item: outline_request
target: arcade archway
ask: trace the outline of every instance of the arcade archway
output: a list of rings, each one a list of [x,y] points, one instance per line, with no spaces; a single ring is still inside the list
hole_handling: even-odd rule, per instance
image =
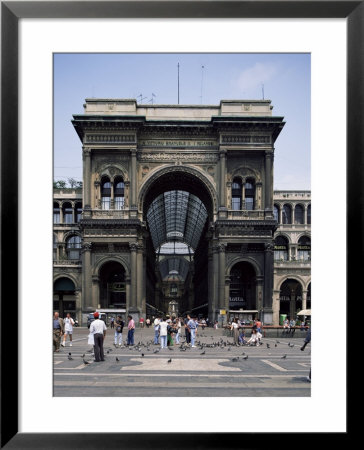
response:
[[[125,270],[122,264],[115,261],[110,261],[104,263],[100,269],[99,273],[100,299],[99,303],[101,308],[126,308],[126,289]]]
[[[146,288],[146,300],[147,304],[167,313],[171,301],[170,290],[166,289],[166,282],[175,277],[178,281],[176,290],[178,294],[173,301],[178,303],[176,307],[181,315],[190,312],[207,316],[208,312],[208,252],[209,244],[207,233],[209,221],[213,218],[214,206],[209,189],[201,179],[189,171],[182,168],[163,173],[150,184],[143,194],[143,215],[148,231],[146,249],[147,247],[146,270],[147,275]]]

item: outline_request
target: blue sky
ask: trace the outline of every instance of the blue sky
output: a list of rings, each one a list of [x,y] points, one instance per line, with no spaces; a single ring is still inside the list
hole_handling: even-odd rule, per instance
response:
[[[311,177],[310,150],[310,111],[311,107],[310,54],[212,54],[150,54],[54,54],[54,180],[66,180],[69,176],[82,181],[82,162],[81,143],[71,123],[73,114],[82,114],[85,98],[135,98],[139,103],[150,104],[153,97],[154,104],[177,104],[177,64],[180,64],[179,72],[180,104],[205,104],[218,105],[222,99],[261,99],[263,94],[262,85],[264,85],[264,98],[272,100],[273,115],[283,116],[286,124],[275,144],[274,175],[274,189],[310,189]]]

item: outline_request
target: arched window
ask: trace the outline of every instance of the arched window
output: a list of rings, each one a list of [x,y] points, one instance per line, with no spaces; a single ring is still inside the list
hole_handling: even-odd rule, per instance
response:
[[[72,235],[74,236],[69,237],[66,242],[66,248],[68,259],[73,260],[79,260],[80,258],[81,240],[80,236],[76,235]]]
[[[110,208],[111,194],[111,184],[109,179],[108,178],[104,178],[101,183],[101,206],[103,210],[109,210]]]
[[[82,205],[81,203],[77,203],[75,207],[76,209],[76,223],[79,223],[81,219],[82,215]]]
[[[311,239],[307,236],[303,236],[299,239],[298,244],[298,259],[301,260],[307,261],[311,259]]]
[[[280,213],[279,206],[275,205],[274,206],[273,212],[274,216],[274,218],[279,224],[280,222],[280,216],[279,211]]]
[[[54,202],[53,213],[53,223],[55,224],[59,224],[60,222],[60,208],[58,203],[56,202]]]
[[[245,184],[245,209],[248,210],[254,210],[255,206],[254,202],[255,196],[255,183],[253,179],[248,179]]]
[[[277,236],[275,240],[274,241],[274,260],[279,261],[287,261],[288,259],[288,239],[283,236]]]
[[[308,205],[307,210],[307,224],[311,224],[311,205]]]
[[[232,185],[232,209],[235,210],[241,210],[242,208],[242,184],[240,179],[238,178],[234,178]]]
[[[283,206],[282,213],[282,223],[285,224],[292,224],[292,210],[290,205],[286,204]]]
[[[125,185],[122,178],[117,178],[114,182],[114,207],[116,210],[120,210],[124,209],[124,199],[125,201],[124,192]]]
[[[295,220],[295,224],[304,224],[304,209],[302,205],[296,205],[295,208],[294,212]]]
[[[73,209],[71,204],[69,203],[64,203],[62,208],[63,210],[63,223],[66,224],[72,224],[73,222]]]

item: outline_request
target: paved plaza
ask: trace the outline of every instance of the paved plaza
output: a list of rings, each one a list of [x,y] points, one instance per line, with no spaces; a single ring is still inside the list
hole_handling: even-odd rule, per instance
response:
[[[222,329],[205,328],[198,331],[196,348],[182,349],[178,346],[162,349],[152,343],[154,332],[153,328],[137,329],[135,333],[135,347],[114,348],[114,330],[108,328],[104,346],[105,350],[105,362],[93,362],[92,348],[87,342],[88,328],[74,328],[73,346],[69,348],[69,340],[59,353],[54,353],[54,396],[67,397],[75,396],[80,397],[109,396],[132,397],[164,396],[179,397],[197,396],[202,397],[307,397],[311,395],[311,384],[307,379],[311,363],[311,348],[309,344],[304,351],[300,350],[306,333],[297,330],[294,338],[281,336],[262,338],[262,346],[234,346],[232,337],[226,335]],[[125,345],[127,330],[123,331],[123,345]],[[90,364],[83,363],[83,353],[86,361]]]

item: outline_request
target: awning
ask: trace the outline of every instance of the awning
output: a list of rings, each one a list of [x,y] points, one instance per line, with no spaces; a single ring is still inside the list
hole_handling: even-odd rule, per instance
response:
[[[299,315],[311,316],[311,309],[304,309],[306,310],[301,310],[301,311],[296,314]]]

